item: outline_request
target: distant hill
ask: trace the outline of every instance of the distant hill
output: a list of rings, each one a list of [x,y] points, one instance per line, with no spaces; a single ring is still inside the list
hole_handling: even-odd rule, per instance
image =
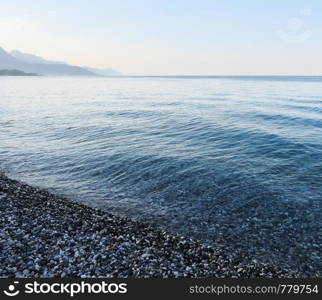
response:
[[[66,64],[65,62],[59,61],[50,61],[43,58],[42,57],[31,54],[25,53],[22,52],[17,50],[14,50],[10,52],[10,54],[21,61],[28,63],[45,64]]]
[[[13,52],[14,55],[10,54],[0,47],[0,69],[6,69],[10,70],[14,69],[29,73],[36,73],[42,75],[49,75],[62,76],[66,75],[73,76],[96,76],[98,75],[86,69],[76,66],[69,65],[64,63],[50,62],[45,60],[40,57],[23,53],[18,51]]]
[[[0,68],[0,76],[39,76],[38,74],[34,73],[28,73],[18,70],[6,70],[8,69],[1,70]]]
[[[62,64],[66,65],[68,64],[62,61],[50,61],[43,58],[42,57],[31,54],[25,53],[22,52],[17,50],[14,50],[10,52],[10,54],[21,61],[26,62],[24,63],[48,64],[52,65],[53,64]],[[120,76],[122,75],[118,72],[110,68],[105,69],[86,67],[81,67],[86,70],[87,70],[92,73],[102,76]]]
[[[122,74],[114,70],[109,68],[107,69],[103,69],[87,67],[82,67],[85,69],[96,74],[103,76],[122,76]]]

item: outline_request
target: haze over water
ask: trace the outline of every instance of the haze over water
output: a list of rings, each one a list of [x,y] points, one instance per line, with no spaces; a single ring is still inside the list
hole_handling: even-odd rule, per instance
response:
[[[322,77],[169,77],[71,78],[12,78],[4,77],[0,79],[0,167],[10,175],[30,184],[46,188],[82,203],[163,226],[172,231],[203,239],[218,247],[235,249],[246,260],[254,258],[288,264],[303,270],[309,261],[321,271],[322,222]]]

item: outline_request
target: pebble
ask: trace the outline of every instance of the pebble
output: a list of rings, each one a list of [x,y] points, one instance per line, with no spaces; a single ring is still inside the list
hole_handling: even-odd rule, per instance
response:
[[[152,225],[116,216],[103,211],[84,206],[54,195],[48,192],[8,178],[0,173],[0,277],[112,277],[117,278],[136,277],[157,277],[161,278],[178,277],[300,277],[299,273],[290,269],[281,269],[280,267],[259,262],[241,265],[230,259],[224,251],[210,247],[199,241],[165,231]]]

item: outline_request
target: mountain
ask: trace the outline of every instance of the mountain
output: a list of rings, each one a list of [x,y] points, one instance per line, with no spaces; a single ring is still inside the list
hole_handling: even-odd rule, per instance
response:
[[[37,63],[46,64],[66,64],[65,62],[59,61],[50,61],[43,58],[42,57],[31,54],[21,52],[17,50],[14,50],[10,52],[11,55],[20,60],[27,63],[34,63],[39,64]]]
[[[34,55],[22,52],[17,50],[14,50],[10,52],[10,54],[21,61],[26,62],[24,63],[51,64],[63,64],[67,65],[67,63],[60,61],[53,61],[47,60],[39,56]],[[118,76],[122,75],[118,72],[114,70],[109,68],[105,69],[86,67],[81,67],[84,69],[101,76]]]
[[[45,60],[39,57],[31,55],[26,55],[25,53],[21,53],[17,55],[17,51],[13,53],[17,56],[16,57],[7,52],[0,47],[0,69],[12,69],[21,70],[25,72],[32,73],[36,73],[42,75],[49,75],[62,76],[66,75],[73,76],[96,76],[98,75],[83,68],[62,63],[53,62],[49,63],[40,62]],[[22,55],[24,58],[22,61]]]
[[[0,65],[2,68],[2,65],[7,64],[13,65],[14,64],[18,64],[18,61],[12,56],[4,50],[4,49],[0,47]]]
[[[0,76],[38,76],[38,74],[32,73],[26,73],[22,71],[18,70],[11,70],[3,69],[5,70],[0,70]]]
[[[107,69],[103,69],[87,67],[82,67],[85,69],[96,74],[103,76],[122,76],[122,74],[114,70],[109,68]]]

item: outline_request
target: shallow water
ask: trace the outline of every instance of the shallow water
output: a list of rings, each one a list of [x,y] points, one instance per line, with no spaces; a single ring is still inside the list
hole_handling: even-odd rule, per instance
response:
[[[186,233],[224,248],[230,247],[241,252],[244,259],[256,257],[263,260],[290,264],[307,272],[315,272],[321,267],[322,205],[322,77],[245,77],[146,77],[98,78],[0,77],[0,167],[10,175],[31,184],[46,188],[92,206],[100,207],[109,211],[162,225],[173,231]]]

